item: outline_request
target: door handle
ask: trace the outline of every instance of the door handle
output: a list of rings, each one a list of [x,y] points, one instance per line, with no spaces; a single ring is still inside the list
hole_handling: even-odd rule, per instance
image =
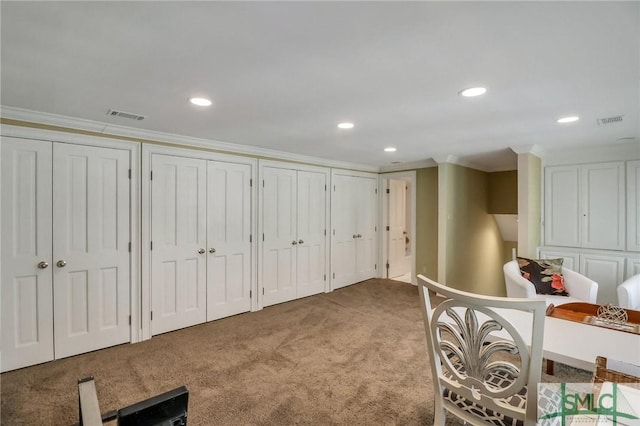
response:
[[[210,248],[209,250],[209,254],[210,253],[212,254],[216,252],[216,249],[214,248]]]
[[[304,241],[300,239],[298,242],[298,244],[303,244],[304,242]]]
[[[298,244],[296,240],[293,240],[292,243],[292,245],[297,245]]]
[[[42,261],[38,263],[37,267],[40,269],[45,269],[50,265],[46,262],[44,261]]]
[[[62,268],[66,266],[67,264],[68,263],[64,260],[60,260],[55,264],[59,267]]]
[[[357,236],[356,234],[353,234],[353,237],[354,239],[358,237]]]
[[[362,238],[362,235],[361,234],[357,234],[357,238]]]
[[[206,252],[204,248],[202,248],[198,250],[199,255],[200,254],[204,254]]]

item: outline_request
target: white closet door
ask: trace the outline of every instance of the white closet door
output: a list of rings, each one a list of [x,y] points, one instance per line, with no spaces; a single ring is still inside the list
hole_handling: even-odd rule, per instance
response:
[[[53,253],[55,344],[55,358],[61,358],[130,341],[130,263],[129,252],[130,232],[129,215],[130,209],[129,152],[124,150],[57,143],[53,145]]]
[[[250,291],[251,279],[251,189],[250,185],[251,169],[250,165],[208,161],[207,206],[207,321],[249,311],[251,307]]]
[[[545,245],[560,246],[580,247],[580,221],[575,219],[580,217],[580,176],[578,166],[554,166],[545,168],[545,221],[544,225]]]
[[[627,230],[626,247],[627,251],[633,251],[640,252],[640,160],[628,161],[626,165],[627,171],[627,211],[626,215],[627,221]]]
[[[334,190],[332,200],[332,227],[334,232],[332,236],[331,264],[332,272],[332,288],[336,289],[357,282],[356,269],[357,213],[357,194],[360,189],[356,184],[358,178],[342,175],[334,174],[332,184]]]
[[[357,268],[356,275],[356,282],[361,281],[375,277],[377,273],[376,266],[376,233],[375,231],[377,214],[377,196],[376,192],[377,184],[376,179],[372,178],[361,178],[357,178],[357,197],[358,201],[357,206],[357,221],[358,237],[356,240],[356,264]]]
[[[598,283],[597,303],[601,305],[608,304],[616,304],[618,300],[617,297],[617,286],[624,281],[624,266],[625,260],[623,256],[603,254],[580,253],[580,273],[590,278]]]
[[[54,358],[53,339],[52,250],[51,182],[52,172],[52,143],[2,137],[2,259],[1,292],[2,355],[1,370],[6,371],[50,360]],[[41,262],[49,264],[43,269],[37,265]]]
[[[625,173],[624,162],[610,162],[612,163],[590,164],[581,167],[582,181],[581,201],[582,205],[582,247],[617,250],[624,250],[626,233],[625,210]]]
[[[263,235],[261,273],[263,293],[263,306],[266,306],[291,300],[296,299],[296,248],[297,244],[296,223],[296,182],[297,172],[293,170],[264,167],[263,172],[262,205]]]
[[[151,254],[152,334],[157,334],[205,322],[207,313],[206,300],[206,160],[194,159],[156,154],[152,156],[152,180],[151,221],[152,249]]]
[[[397,179],[389,179],[389,225],[388,238],[389,244],[388,249],[389,255],[389,279],[406,273],[408,270],[405,259],[406,245],[405,241],[406,229],[405,221],[406,219],[406,185],[405,181]]]
[[[297,253],[297,297],[304,297],[323,292],[325,288],[325,260],[326,234],[326,174],[318,172],[299,171],[297,183],[297,234],[298,238]]]

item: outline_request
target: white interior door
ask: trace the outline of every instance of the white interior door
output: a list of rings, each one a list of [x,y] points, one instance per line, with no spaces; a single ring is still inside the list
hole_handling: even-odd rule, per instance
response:
[[[206,282],[206,178],[207,168],[205,160],[153,154],[152,158],[151,205],[152,249],[151,254],[152,334],[157,334],[205,322],[207,317]]]
[[[296,295],[296,248],[297,244],[296,220],[297,172],[294,170],[264,167],[263,171],[262,206],[262,213],[263,234],[261,272],[263,293],[263,307],[295,299]]]
[[[296,275],[297,289],[297,297],[304,297],[323,292],[325,288],[325,264],[326,230],[326,194],[327,174],[319,172],[298,171],[297,188],[297,233],[298,239],[296,259],[297,271]]]
[[[331,252],[332,286],[333,290],[357,282],[356,267],[357,214],[356,212],[358,192],[360,188],[356,185],[358,178],[338,174],[334,174],[332,179],[333,193],[331,209],[332,213],[332,225],[333,231]]]
[[[53,261],[55,344],[55,358],[61,358],[130,341],[130,260],[129,253],[130,231],[129,214],[130,210],[129,151],[116,149],[57,143],[53,145]]]
[[[377,192],[376,194],[377,182],[375,178],[357,177],[356,184],[357,191],[354,198],[358,200],[356,208],[357,214],[356,263],[357,270],[355,283],[375,277],[377,273],[376,266],[377,247],[376,227],[378,206],[377,205]]]
[[[389,260],[389,278],[397,277],[409,272],[408,265],[406,261],[406,186],[405,180],[395,179],[389,179],[389,195],[388,199],[389,203],[388,207],[389,211],[388,252]]]
[[[52,272],[52,182],[52,143],[3,137],[1,143],[2,171],[2,265],[1,286],[2,356],[0,364],[1,371],[6,371],[54,359]]]
[[[208,161],[207,207],[207,321],[249,311],[251,307],[250,289],[251,283],[251,189],[250,185],[251,169],[250,165]]]

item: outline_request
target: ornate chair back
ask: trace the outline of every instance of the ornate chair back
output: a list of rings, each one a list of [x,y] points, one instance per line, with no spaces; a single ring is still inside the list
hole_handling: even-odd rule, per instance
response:
[[[434,387],[435,408],[434,425],[445,425],[445,410],[467,423],[475,425],[535,425],[537,420],[537,389],[541,374],[543,332],[546,306],[544,299],[522,299],[485,296],[461,291],[444,286],[418,274],[419,288]],[[507,318],[513,314],[530,316],[532,330],[531,341],[525,341]],[[446,299],[433,308],[429,295],[429,290]]]

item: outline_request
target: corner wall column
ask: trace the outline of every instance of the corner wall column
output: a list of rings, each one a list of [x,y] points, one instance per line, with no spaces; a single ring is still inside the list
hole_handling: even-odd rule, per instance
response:
[[[541,213],[542,183],[542,161],[535,145],[524,148],[511,148],[517,155],[518,206],[518,238],[517,253],[520,256],[531,257],[536,257],[536,248],[541,244]]]

